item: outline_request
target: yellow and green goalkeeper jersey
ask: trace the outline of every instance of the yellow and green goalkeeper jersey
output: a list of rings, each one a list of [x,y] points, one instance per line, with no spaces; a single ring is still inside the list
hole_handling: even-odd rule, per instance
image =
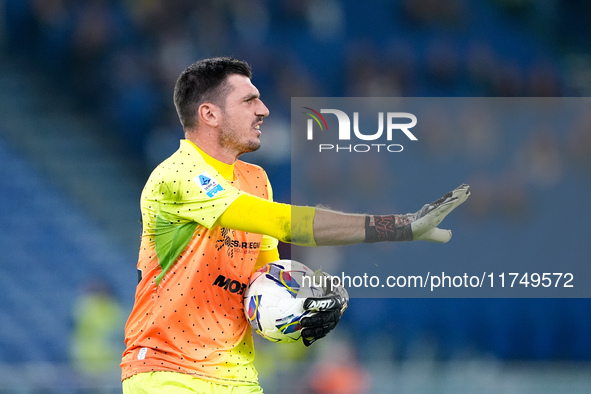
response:
[[[239,161],[229,166],[208,156],[187,140],[182,140],[179,149],[155,169],[147,181],[141,196],[143,228],[138,264],[141,278],[136,290],[135,303],[126,326],[126,347],[122,361],[122,380],[141,372],[160,371],[174,371],[190,374],[209,380],[237,385],[257,383],[257,375],[253,366],[254,352],[250,328],[243,311],[243,295],[261,248],[275,248],[278,241],[266,236],[216,226],[216,221],[231,203],[245,192],[271,201],[271,190],[265,171],[258,166]]]

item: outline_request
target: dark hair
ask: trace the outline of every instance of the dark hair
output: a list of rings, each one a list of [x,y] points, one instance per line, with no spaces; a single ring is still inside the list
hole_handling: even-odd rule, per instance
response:
[[[253,77],[250,66],[245,62],[229,57],[217,57],[200,60],[191,65],[181,73],[175,85],[174,92],[174,103],[181,123],[184,129],[193,127],[197,124],[196,113],[197,108],[203,103],[209,102],[223,107],[225,101],[221,102],[225,97],[227,93],[227,86],[226,81],[228,76],[234,74],[244,75],[249,78]]]

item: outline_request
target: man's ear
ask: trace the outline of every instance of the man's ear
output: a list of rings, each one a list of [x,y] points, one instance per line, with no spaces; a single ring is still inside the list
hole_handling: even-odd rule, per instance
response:
[[[204,123],[211,127],[218,127],[221,117],[221,112],[220,108],[216,105],[211,103],[202,103],[198,109],[197,114],[199,121]]]

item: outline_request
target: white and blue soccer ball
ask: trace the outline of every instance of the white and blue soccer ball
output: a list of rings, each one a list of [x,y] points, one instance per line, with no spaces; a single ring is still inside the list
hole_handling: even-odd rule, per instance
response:
[[[313,280],[314,272],[302,263],[291,260],[279,260],[268,264],[253,273],[244,296],[244,306],[246,316],[253,330],[266,339],[273,342],[286,343],[295,342],[301,338],[301,319],[314,313],[305,310],[303,306],[305,298],[312,297],[322,297],[324,292],[320,283],[316,285]]]

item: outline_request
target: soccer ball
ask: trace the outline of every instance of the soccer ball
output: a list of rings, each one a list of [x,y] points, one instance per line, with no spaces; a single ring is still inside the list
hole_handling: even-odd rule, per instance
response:
[[[305,299],[309,297],[322,297],[324,292],[321,286],[315,286],[313,279],[314,272],[304,264],[291,260],[280,260],[268,264],[253,273],[244,296],[244,306],[246,316],[253,330],[266,339],[273,342],[288,343],[298,341],[301,337],[301,319],[314,313],[304,310],[303,305]],[[304,280],[304,276],[310,279]]]

